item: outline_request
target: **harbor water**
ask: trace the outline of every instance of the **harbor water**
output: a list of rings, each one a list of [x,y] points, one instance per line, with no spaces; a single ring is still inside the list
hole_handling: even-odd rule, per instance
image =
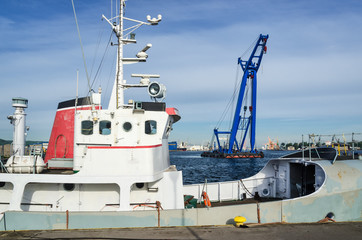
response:
[[[176,165],[177,169],[183,171],[183,183],[187,184],[204,183],[206,178],[208,182],[231,181],[249,177],[254,175],[262,169],[269,160],[291,153],[293,151],[264,151],[265,158],[243,159],[211,158],[200,157],[202,152],[194,151],[178,151],[174,152],[170,152],[170,161],[172,165]]]

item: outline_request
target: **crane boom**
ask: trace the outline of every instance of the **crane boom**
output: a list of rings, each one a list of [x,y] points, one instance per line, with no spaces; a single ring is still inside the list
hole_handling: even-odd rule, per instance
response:
[[[219,131],[218,129],[214,129],[214,133],[216,138],[219,150],[219,153],[230,154],[241,152],[249,132],[251,153],[256,153],[255,148],[255,138],[256,116],[257,83],[257,73],[262,61],[263,56],[266,52],[266,45],[269,35],[262,35],[261,33],[254,47],[248,60],[245,61],[238,57],[238,63],[244,72],[241,83],[237,102],[234,115],[232,127],[230,131]],[[221,147],[219,138],[219,134],[225,134],[229,135],[227,147]],[[249,86],[251,90],[251,98],[250,100],[251,104],[248,108],[247,103],[246,90]],[[239,130],[242,132],[242,140],[241,144],[238,143],[236,138]],[[243,106],[243,112],[241,111]]]

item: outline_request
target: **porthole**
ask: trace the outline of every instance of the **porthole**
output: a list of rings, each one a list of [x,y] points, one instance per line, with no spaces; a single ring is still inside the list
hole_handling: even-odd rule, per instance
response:
[[[69,191],[73,191],[75,188],[75,184],[69,183],[65,183],[67,184],[63,184],[63,186],[64,190]]]
[[[6,182],[0,182],[0,186],[1,188],[5,186],[6,184]]]
[[[123,129],[127,132],[131,130],[132,128],[132,124],[129,122],[125,122],[123,125]]]
[[[135,183],[136,187],[140,189],[144,187],[144,183],[136,183],[136,185]]]
[[[268,196],[269,194],[269,190],[265,188],[265,189],[262,190],[263,197],[264,196]]]

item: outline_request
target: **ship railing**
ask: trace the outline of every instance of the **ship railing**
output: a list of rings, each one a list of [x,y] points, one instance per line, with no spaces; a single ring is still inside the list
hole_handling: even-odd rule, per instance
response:
[[[209,197],[210,201],[214,202],[233,201],[242,200],[246,198],[254,198],[257,191],[259,196],[271,198],[275,197],[275,184],[276,180],[274,176],[269,177],[259,178],[250,178],[236,181],[218,182],[210,183],[210,182],[205,185],[205,183],[186,185],[184,185],[184,195],[191,195],[198,199],[201,195],[202,191],[206,191]]]

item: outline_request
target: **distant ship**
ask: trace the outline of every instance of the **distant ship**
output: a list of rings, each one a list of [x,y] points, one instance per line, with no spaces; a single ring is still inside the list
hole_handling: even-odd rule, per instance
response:
[[[172,151],[186,151],[187,149],[186,144],[183,142],[182,141],[180,145],[178,145],[176,141],[171,141],[173,142],[169,142],[169,150]]]

